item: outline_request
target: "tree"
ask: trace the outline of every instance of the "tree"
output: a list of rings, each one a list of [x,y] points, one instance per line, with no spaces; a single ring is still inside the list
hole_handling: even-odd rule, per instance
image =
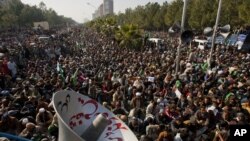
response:
[[[39,9],[40,9],[44,12],[48,11],[47,10],[46,4],[44,2],[40,2],[39,5]]]
[[[181,21],[182,12],[183,2],[182,0],[174,0],[168,7],[167,13],[166,14],[164,18],[165,20],[165,24],[169,26],[171,26],[174,22],[179,21]]]
[[[250,8],[250,1],[246,0],[242,1],[244,2],[239,6],[239,16],[240,20],[242,20],[244,24],[246,24],[250,25],[250,12],[249,14]]]
[[[145,20],[144,20],[146,16],[145,9],[145,7],[143,6],[137,6],[133,11],[131,17],[131,22],[136,25],[137,25],[141,28],[146,28],[145,25]]]
[[[22,25],[31,26],[33,25],[33,22],[36,22],[45,20],[45,16],[44,18],[42,11],[35,6],[29,7],[31,6],[25,6],[22,10],[20,16],[20,21]]]
[[[33,24],[33,22],[42,21],[47,21],[52,25],[64,24],[64,26],[66,22],[71,23],[75,23],[71,18],[67,18],[63,16],[60,16],[52,9],[47,10],[46,6],[42,1],[39,5],[39,9],[35,6],[24,5],[20,0],[9,0],[5,3],[0,5],[0,26],[6,27],[11,26],[29,26]]]
[[[142,46],[142,34],[141,30],[139,30],[138,26],[131,24],[126,24],[122,26],[117,31],[115,34],[115,38],[117,41],[120,47],[123,47],[133,49],[139,50]]]
[[[160,5],[157,3],[148,3],[145,7],[145,12],[146,16],[144,20],[144,21],[146,28],[146,29],[150,29],[151,31],[156,25],[159,29],[160,25],[159,14],[158,14],[160,9]]]
[[[18,22],[18,17],[15,15],[11,13],[7,13],[5,14],[1,17],[2,21],[2,25],[6,27],[9,26],[16,26],[17,20]]]
[[[138,6],[134,9],[129,8],[125,10],[125,13],[119,13],[113,18],[117,21],[117,25],[131,24],[136,25],[140,28],[147,30],[157,30],[162,29],[166,27],[172,26],[176,22],[182,21],[183,0],[173,0],[169,3],[165,2],[162,6],[157,3],[148,3],[144,6]],[[186,15],[185,23],[185,27],[188,27],[192,29],[201,30],[208,26],[212,27],[214,26],[217,14],[218,4],[219,0],[188,0],[188,5]],[[232,27],[237,26],[241,26],[250,23],[249,19],[250,15],[248,11],[250,10],[250,0],[223,0],[221,12],[220,20],[219,24],[221,25],[230,24]]]

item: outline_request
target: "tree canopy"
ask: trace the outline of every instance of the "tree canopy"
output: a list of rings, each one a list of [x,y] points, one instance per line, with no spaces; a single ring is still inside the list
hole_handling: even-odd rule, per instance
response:
[[[55,26],[66,25],[66,23],[72,24],[76,22],[70,18],[67,18],[63,16],[59,15],[52,9],[47,9],[46,5],[42,2],[40,3],[38,7],[36,6],[31,6],[23,4],[20,0],[6,0],[6,1],[0,4],[0,27],[4,27],[15,26],[13,27],[21,26],[19,27],[28,26],[32,26],[33,22],[48,21],[50,25],[51,26]]]
[[[148,30],[165,30],[177,21],[181,21],[183,4],[183,0],[174,0],[170,2],[170,3],[166,2],[161,5],[154,2],[150,2],[144,6],[138,6],[133,9],[130,8],[126,9],[124,13],[118,13],[115,17],[119,26],[127,23],[130,24],[138,25],[140,28]],[[188,0],[188,7],[187,9],[185,27],[187,28],[201,30],[208,26],[212,27],[215,23],[218,6],[218,0]],[[233,27],[248,25],[250,24],[250,13],[249,15],[250,7],[250,1],[246,0],[222,0],[222,6],[220,22],[221,25],[229,24]]]
[[[183,4],[183,0],[174,0],[169,3],[165,1],[161,6],[156,2],[150,2],[144,6],[138,6],[133,9],[130,8],[126,9],[124,13],[119,13],[115,15],[111,15],[95,19],[86,24],[87,26],[94,27],[98,32],[103,33],[107,36],[115,36],[115,39],[119,42],[120,46],[130,47],[134,47],[138,46],[145,36],[142,31],[141,29],[146,30],[152,31],[159,30],[166,30],[175,23],[181,21],[182,15]],[[219,0],[187,0],[188,2],[185,23],[185,28],[194,30],[203,31],[204,28],[208,26],[213,27],[215,23],[217,13],[218,5]],[[222,6],[220,20],[219,24],[222,25],[230,24],[234,28],[243,27],[241,26],[250,25],[250,13],[249,15],[250,7],[250,1],[242,0],[222,0]],[[106,22],[111,20],[113,22]]]

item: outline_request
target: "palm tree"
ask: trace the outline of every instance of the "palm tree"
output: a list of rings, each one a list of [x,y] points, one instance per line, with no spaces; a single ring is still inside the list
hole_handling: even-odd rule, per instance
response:
[[[131,24],[126,24],[120,27],[119,28],[115,34],[115,38],[116,40],[119,44],[119,46],[127,48],[130,48],[138,50],[139,49],[142,47],[142,32],[138,27],[138,26]]]

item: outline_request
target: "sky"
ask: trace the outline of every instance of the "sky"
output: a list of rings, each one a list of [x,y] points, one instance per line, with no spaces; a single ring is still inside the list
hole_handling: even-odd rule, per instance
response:
[[[51,8],[56,11],[58,15],[64,15],[65,17],[69,17],[76,21],[80,23],[82,23],[87,20],[91,20],[92,18],[92,14],[99,6],[103,1],[104,0],[21,0],[24,4],[28,4],[32,6],[36,5],[38,6],[40,2],[44,2],[47,8],[47,9]],[[123,12],[128,8],[134,8],[139,5],[144,5],[148,3],[149,2],[157,2],[161,5],[166,1],[172,1],[170,0],[113,0],[114,2],[114,13]]]

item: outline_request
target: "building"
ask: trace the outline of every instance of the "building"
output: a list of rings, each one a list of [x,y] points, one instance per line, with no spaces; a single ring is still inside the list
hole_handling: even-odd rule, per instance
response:
[[[114,13],[113,0],[104,0],[103,5],[103,11],[104,15],[113,14]]]
[[[102,17],[104,14],[104,9],[103,11],[104,7],[104,4],[101,4],[98,9],[100,17]]]
[[[114,12],[113,4],[113,0],[104,0],[103,2],[98,8],[92,15],[92,18],[95,19],[106,15],[113,14]]]
[[[104,13],[103,8],[103,4],[101,4],[97,10],[92,14],[92,18],[95,19],[103,16],[104,15],[103,11]]]

